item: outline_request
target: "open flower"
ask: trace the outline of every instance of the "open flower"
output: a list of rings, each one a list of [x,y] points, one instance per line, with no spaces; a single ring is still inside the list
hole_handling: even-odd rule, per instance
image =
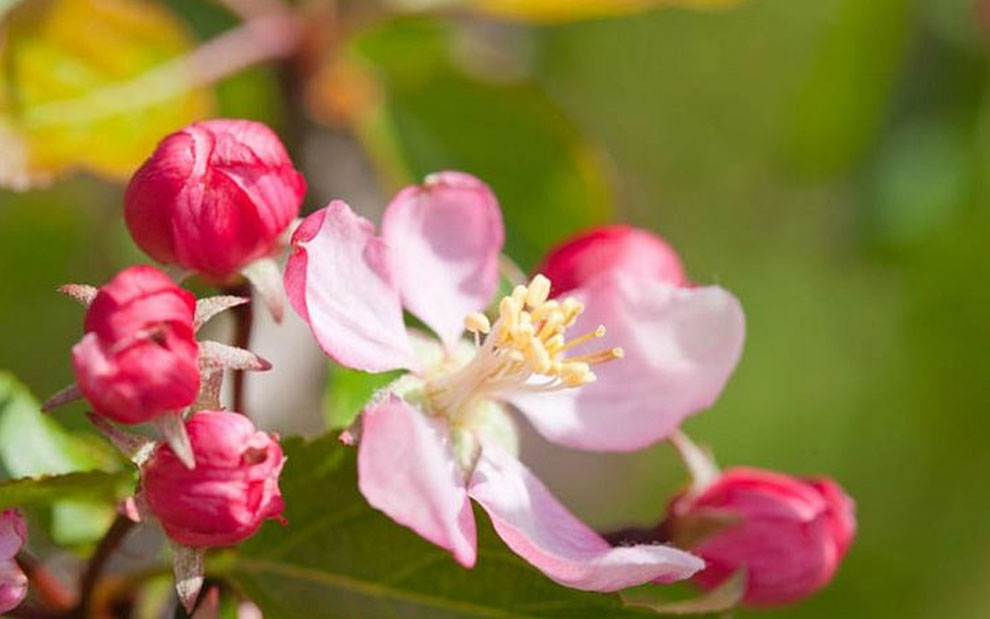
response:
[[[500,300],[494,322],[482,313],[497,288],[497,260],[504,240],[501,213],[492,192],[479,180],[463,173],[447,172],[429,175],[424,185],[402,190],[386,209],[380,238],[372,225],[338,200],[307,218],[297,230],[285,276],[286,291],[294,309],[308,321],[320,346],[341,364],[366,371],[409,370],[368,405],[363,412],[358,457],[359,487],[368,502],[430,541],[449,550],[461,564],[470,568],[476,560],[476,531],[470,498],[483,506],[506,545],[558,583],[578,589],[611,591],[655,580],[667,582],[689,577],[704,564],[686,552],[660,545],[613,547],[569,512],[517,458],[514,426],[503,405],[526,395],[525,413],[531,420],[555,415],[552,398],[541,409],[539,400],[562,391],[578,391],[595,381],[597,368],[623,355],[621,349],[582,350],[604,332],[599,324],[569,341],[566,336],[584,310],[581,302],[571,299],[549,300],[550,281],[540,275]],[[403,306],[434,331],[442,344],[405,329]],[[614,415],[610,405],[597,411],[605,421]],[[474,344],[461,338],[465,328],[473,333]]]
[[[593,229],[564,243],[548,254],[539,270],[554,281],[554,294],[566,292],[584,304],[585,309],[573,329],[582,333],[601,324],[607,325],[610,343],[623,349],[626,355],[621,364],[609,364],[596,371],[598,381],[579,390],[561,390],[549,395],[520,394],[512,402],[524,411],[537,429],[551,441],[586,450],[627,451],[645,447],[669,436],[687,416],[708,408],[717,398],[740,358],[744,336],[744,318],[741,306],[732,294],[717,286],[690,286],[679,259],[669,245],[649,232],[624,225]]]

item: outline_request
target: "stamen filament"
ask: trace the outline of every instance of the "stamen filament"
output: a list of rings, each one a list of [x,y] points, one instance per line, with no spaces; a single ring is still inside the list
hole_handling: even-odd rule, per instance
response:
[[[598,380],[591,366],[621,358],[623,354],[622,348],[613,348],[574,357],[564,357],[565,352],[590,340],[603,337],[607,331],[603,325],[568,342],[564,333],[584,310],[583,304],[571,297],[560,301],[548,299],[551,288],[550,280],[539,274],[527,286],[519,285],[498,303],[498,318],[492,322],[483,313],[477,312],[467,315],[464,322],[466,330],[474,334],[477,350],[472,360],[458,370],[435,377],[426,386],[426,395],[432,406],[456,423],[471,415],[478,401],[496,394],[516,391],[545,392],[577,387]],[[547,379],[537,382],[537,376]]]

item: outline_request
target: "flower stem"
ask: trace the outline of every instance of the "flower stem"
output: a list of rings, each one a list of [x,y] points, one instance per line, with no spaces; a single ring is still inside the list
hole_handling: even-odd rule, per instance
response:
[[[90,616],[90,608],[96,588],[105,567],[113,553],[126,537],[135,524],[124,515],[118,515],[98,545],[87,566],[82,578],[80,597],[73,616],[79,619],[83,619]]]
[[[236,306],[231,310],[235,323],[234,346],[247,350],[250,350],[250,342],[253,323],[253,311],[252,288],[250,284],[245,284],[225,289],[224,294],[248,298],[249,302]],[[233,411],[248,415],[246,407],[246,371],[237,369],[233,374]]]
[[[72,592],[68,591],[63,585],[37,558],[22,550],[17,556],[16,561],[27,577],[33,589],[48,608],[58,611],[66,611],[73,608],[75,601],[75,597]]]
[[[692,479],[690,491],[694,493],[699,493],[706,487],[718,479],[720,473],[717,465],[709,452],[696,444],[685,434],[678,430],[669,437],[669,441],[675,448],[685,465]]]

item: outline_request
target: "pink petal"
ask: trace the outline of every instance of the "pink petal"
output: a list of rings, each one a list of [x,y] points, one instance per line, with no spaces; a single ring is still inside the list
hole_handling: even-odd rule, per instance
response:
[[[335,201],[304,219],[292,238],[294,250],[287,264],[284,277],[286,292],[293,307],[310,325],[319,344],[326,353],[345,366],[372,372],[415,367],[415,360],[406,334],[398,291],[384,266],[384,245],[374,234],[374,224],[352,212],[343,201]]]
[[[702,561],[689,553],[661,545],[640,545],[613,547],[594,531],[580,521],[553,497],[542,483],[516,459],[497,446],[486,444],[467,493],[488,512],[496,531],[510,548],[553,580],[571,588],[594,591],[613,591],[657,580],[670,582],[687,578],[705,566]]]
[[[616,345],[624,349],[625,357],[593,368],[599,380],[583,387],[544,394],[522,394],[509,398],[548,440],[576,448],[609,451],[632,451],[667,437],[685,418],[710,406],[721,392],[740,356],[744,337],[744,317],[739,303],[730,293],[718,287],[679,288],[660,282],[614,273],[601,276],[574,294],[586,304],[586,311],[570,331],[575,336],[605,324],[607,331],[606,337],[577,348],[576,354]]]
[[[27,577],[14,559],[0,559],[0,613],[5,613],[19,606],[26,596],[28,589],[28,581]]]
[[[465,314],[485,308],[496,290],[498,279],[497,261],[504,241],[504,231],[501,214],[496,198],[485,184],[472,176],[457,172],[441,172],[429,176],[423,185],[405,188],[390,203],[383,218],[382,234],[389,247],[389,263],[400,288],[404,305],[431,328],[449,347],[461,336]]]
[[[455,461],[446,431],[438,421],[432,421],[393,394],[385,401],[371,406],[363,412],[363,427],[358,456],[359,489],[371,505],[385,513],[397,522],[412,529],[427,540],[450,551],[458,562],[465,567],[473,567],[476,557],[476,533],[473,515],[461,472]]]
[[[27,539],[27,529],[25,521],[20,511],[14,508],[9,508],[0,513],[0,559],[10,559],[16,556],[20,551]]]

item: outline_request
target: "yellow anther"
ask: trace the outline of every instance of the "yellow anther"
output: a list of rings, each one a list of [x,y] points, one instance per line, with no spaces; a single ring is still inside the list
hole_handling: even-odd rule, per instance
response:
[[[563,321],[563,314],[560,312],[554,312],[547,317],[542,326],[539,332],[538,337],[543,340],[546,340],[560,332]]]
[[[504,297],[499,304],[499,313],[503,328],[509,332],[513,331],[518,323],[520,309],[519,306],[512,297]]]
[[[515,286],[511,295],[510,295],[513,300],[519,308],[522,308],[525,302],[526,298],[528,294],[528,287],[521,285]]]
[[[561,380],[569,386],[578,386],[596,379],[588,364],[579,362],[564,363],[561,369],[560,376]]]
[[[472,333],[477,333],[488,334],[491,329],[491,324],[487,316],[479,312],[475,312],[467,315],[464,322],[466,330]]]
[[[530,308],[537,308],[547,301],[550,291],[551,285],[550,280],[541,274],[537,274],[531,281],[527,289],[526,302]]]
[[[561,310],[564,315],[564,326],[569,327],[573,325],[577,318],[584,310],[584,304],[571,297],[569,297],[561,303]]]
[[[534,321],[543,320],[545,319],[554,313],[562,313],[560,310],[560,304],[554,300],[548,300],[537,308],[533,309],[530,313]]]
[[[529,341],[526,351],[527,358],[531,363],[534,369],[537,373],[544,374],[550,370],[552,361],[549,354],[539,339],[532,337]]]
[[[563,333],[558,333],[545,340],[544,346],[551,355],[558,353],[562,350],[565,344],[565,339]]]

